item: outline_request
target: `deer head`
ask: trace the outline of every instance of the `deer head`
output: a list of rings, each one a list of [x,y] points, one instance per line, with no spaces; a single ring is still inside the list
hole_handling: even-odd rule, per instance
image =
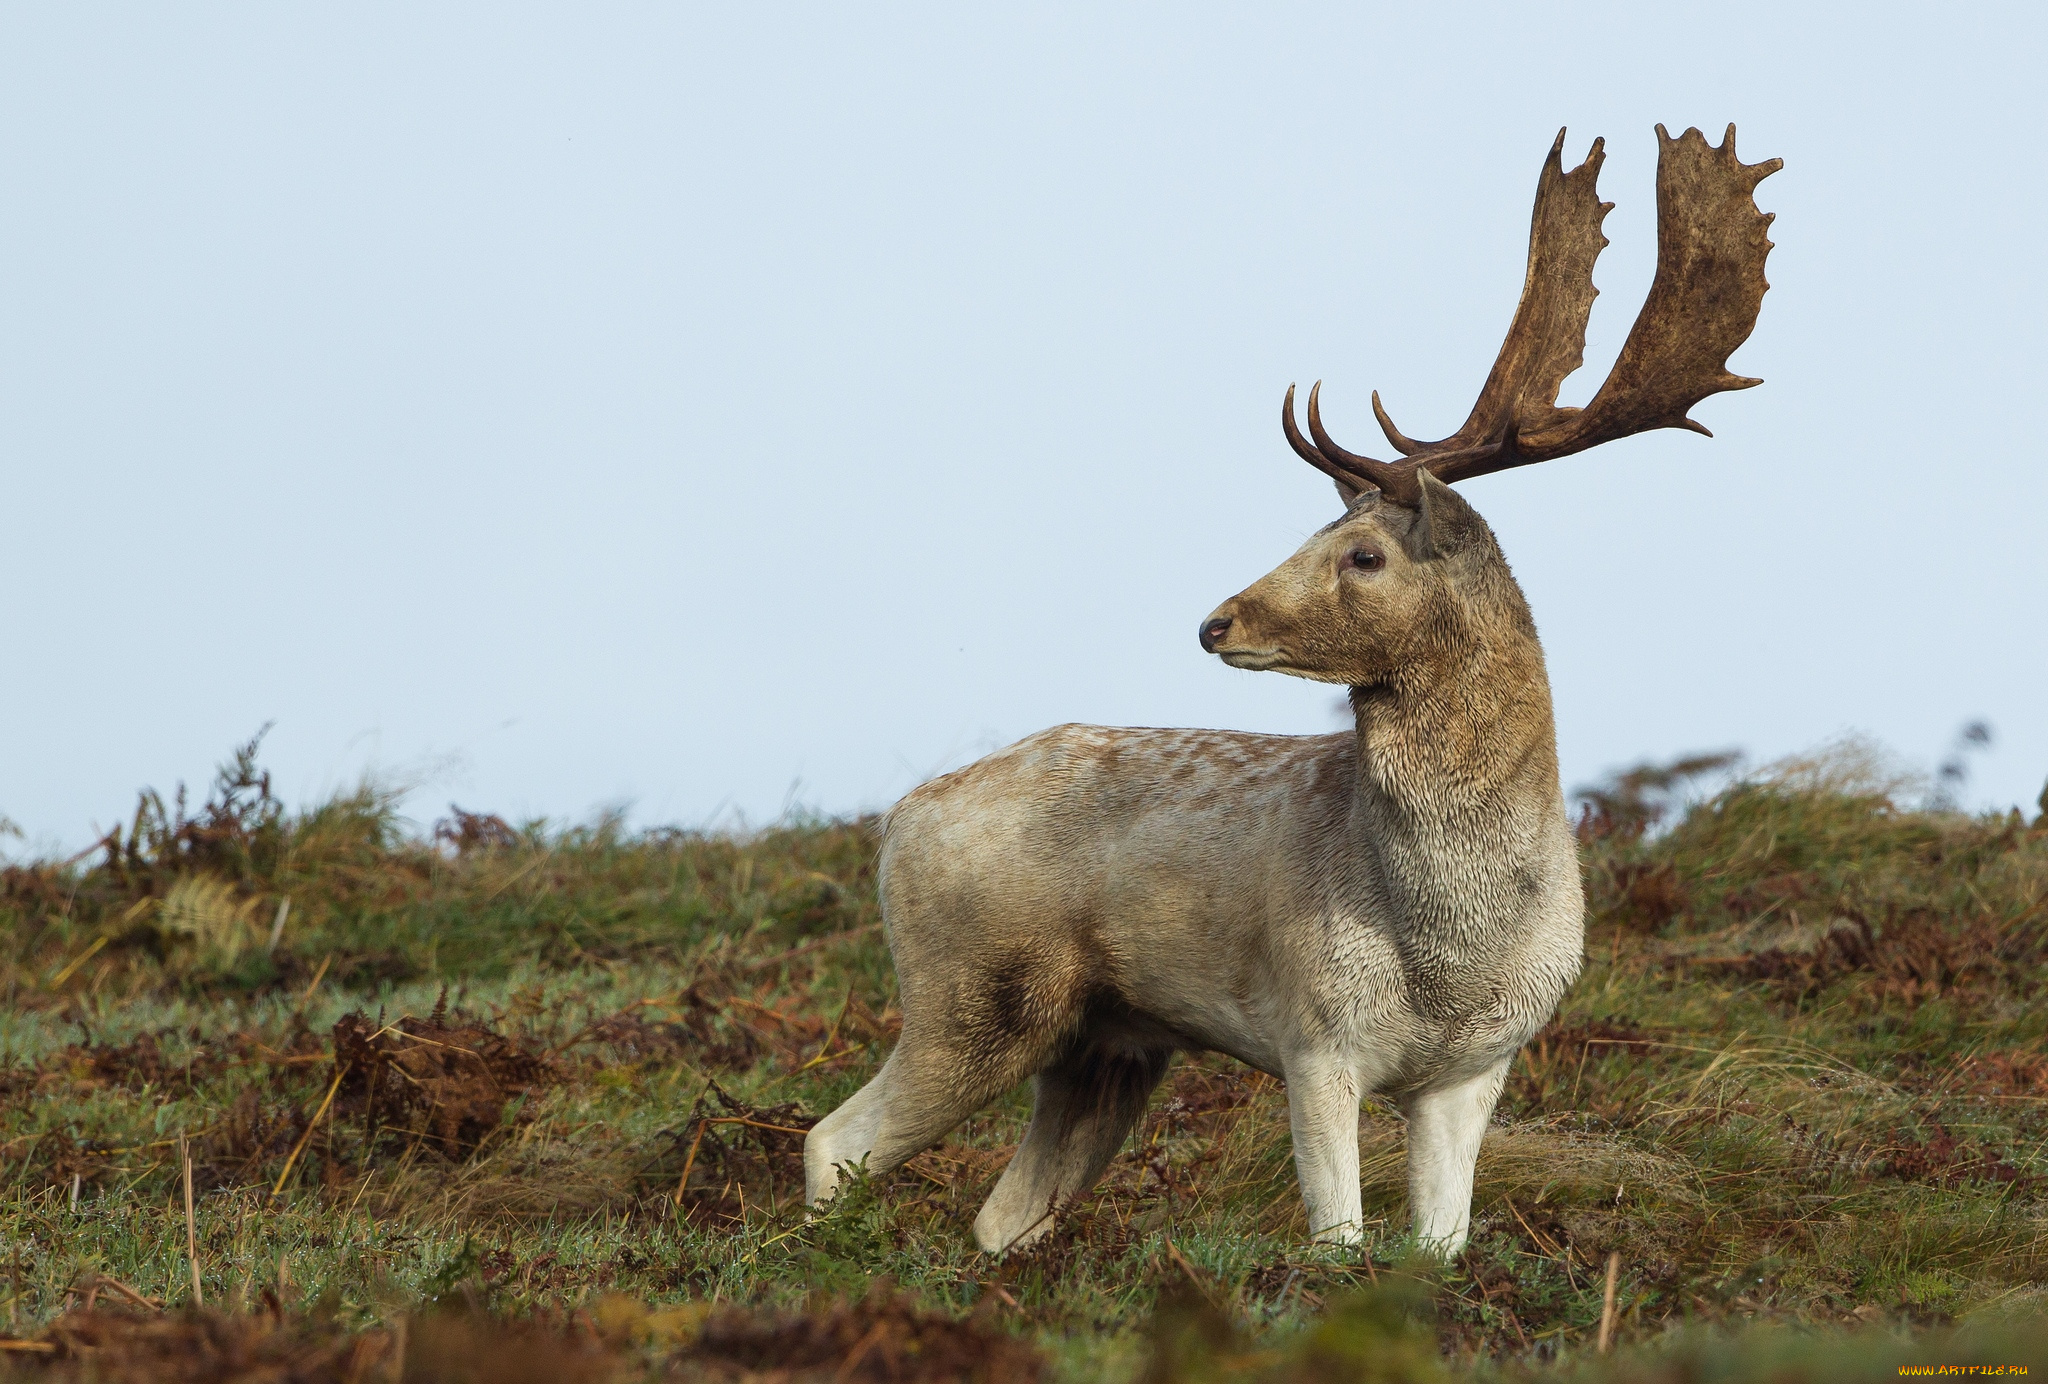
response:
[[[1492,590],[1533,637],[1533,628],[1489,528],[1448,483],[1560,457],[1633,434],[1669,426],[1712,435],[1686,413],[1708,395],[1762,383],[1727,372],[1726,360],[1752,333],[1761,304],[1771,215],[1757,211],[1752,190],[1783,162],[1740,163],[1732,123],[1718,148],[1692,127],[1675,140],[1658,125],[1658,263],[1650,292],[1608,377],[1585,409],[1557,406],[1559,386],[1581,363],[1605,214],[1595,186],[1605,143],[1597,139],[1580,167],[1563,172],[1561,130],[1538,179],[1524,291],[1505,341],[1469,417],[1457,432],[1437,442],[1417,442],[1400,433],[1374,393],[1374,414],[1401,461],[1386,462],[1350,452],[1330,439],[1319,413],[1319,382],[1308,395],[1306,439],[1296,424],[1293,385],[1283,403],[1282,427],[1293,450],[1335,481],[1347,511],[1272,573],[1217,609],[1201,627],[1202,646],[1234,665],[1359,686],[1379,684],[1441,642],[1476,596]]]

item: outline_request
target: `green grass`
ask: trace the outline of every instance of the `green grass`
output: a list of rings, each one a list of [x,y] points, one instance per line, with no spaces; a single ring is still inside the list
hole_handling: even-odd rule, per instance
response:
[[[390,798],[368,789],[294,816],[271,799],[249,746],[197,810],[145,796],[134,821],[84,860],[0,872],[0,1327],[32,1337],[108,1278],[173,1306],[191,1298],[179,1140],[193,1155],[197,1257],[205,1301],[240,1312],[274,1298],[343,1332],[392,1323],[437,1303],[544,1321],[641,1320],[619,1304],[717,1303],[759,1314],[857,1298],[885,1277],[926,1310],[1022,1335],[1070,1379],[1153,1377],[1421,1378],[1442,1370],[1600,1377],[1739,1378],[1773,1360],[1799,1378],[1862,1377],[1900,1362],[2034,1352],[2048,1269],[2048,832],[2019,819],[1912,811],[1852,753],[1749,776],[1650,834],[1654,811],[1602,812],[1581,830],[1590,906],[1587,973],[1518,1065],[1481,1158],[1473,1245],[1447,1267],[1411,1260],[1404,1242],[1401,1121],[1375,1104],[1362,1117],[1369,1243],[1346,1253],[1307,1244],[1279,1086],[1216,1057],[1182,1062],[1100,1189],[1037,1251],[999,1264],[974,1251],[967,1226],[1023,1127],[1021,1090],[897,1173],[855,1185],[817,1222],[801,1217],[800,1128],[858,1088],[889,1050],[895,993],[874,895],[871,824],[817,820],[743,837],[454,819],[433,839],[404,831]],[[1595,1356],[1608,1257],[1617,1255],[1617,1353]],[[373,1046],[335,1053],[336,1022],[353,1013]],[[641,1331],[638,1361],[674,1345]]]

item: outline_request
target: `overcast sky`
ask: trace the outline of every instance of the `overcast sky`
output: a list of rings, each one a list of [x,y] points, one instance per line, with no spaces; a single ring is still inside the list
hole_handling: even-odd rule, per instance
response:
[[[422,784],[407,807],[424,824],[447,806],[573,819],[625,805],[638,823],[770,820],[792,802],[833,813],[880,806],[931,774],[1060,721],[1327,731],[1333,688],[1225,668],[1197,648],[1197,622],[1335,514],[1331,486],[1288,452],[1276,422],[1285,385],[1321,378],[1332,432],[1373,451],[1372,388],[1411,435],[1448,433],[1475,398],[1519,293],[1536,171],[1561,124],[1572,164],[1603,134],[1610,215],[1587,357],[1564,401],[1590,397],[1641,302],[1654,258],[1653,125],[1739,126],[1742,158],[1786,160],[1757,196],[1778,218],[1760,327],[1732,364],[1767,384],[1696,408],[1716,438],[1667,431],[1463,487],[1500,534],[1546,639],[1567,786],[1644,758],[1734,746],[1763,761],[1861,731],[1930,770],[1970,719],[1993,725],[1967,800],[2031,806],[2048,774],[2048,475],[2039,405],[2048,364],[2042,7],[1720,6],[557,6],[11,6],[0,20],[0,581],[6,602],[0,810],[28,833],[15,852],[77,847],[130,810],[137,787],[204,781],[232,744],[275,720],[265,755],[295,803],[376,773]]]

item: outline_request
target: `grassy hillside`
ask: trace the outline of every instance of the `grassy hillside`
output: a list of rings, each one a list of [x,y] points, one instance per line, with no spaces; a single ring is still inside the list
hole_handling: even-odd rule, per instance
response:
[[[1611,1378],[1869,1378],[1908,1362],[2047,1363],[2048,1203],[2048,825],[1910,810],[1851,754],[1748,777],[1652,831],[1667,773],[1624,777],[1590,807],[1580,834],[1591,911],[1586,975],[1518,1065],[1482,1156],[1473,1245],[1448,1267],[1413,1260],[1402,1240],[1402,1122],[1377,1104],[1363,1114],[1369,1248],[1335,1252],[1306,1244],[1280,1085],[1219,1058],[1183,1062],[1099,1190],[1038,1250],[997,1264],[974,1252],[967,1226],[1023,1127],[1021,1091],[897,1174],[854,1186],[820,1221],[800,1217],[802,1130],[873,1074],[899,1021],[873,887],[871,824],[816,820],[738,838],[600,824],[566,829],[459,813],[420,836],[372,789],[293,815],[271,798],[251,745],[196,807],[145,793],[130,822],[80,859],[0,870],[0,1366],[53,1377],[225,1378],[228,1359],[306,1379],[725,1377],[781,1368],[826,1378],[1430,1378],[1438,1371]],[[1616,1350],[1596,1351],[1610,1263]]]

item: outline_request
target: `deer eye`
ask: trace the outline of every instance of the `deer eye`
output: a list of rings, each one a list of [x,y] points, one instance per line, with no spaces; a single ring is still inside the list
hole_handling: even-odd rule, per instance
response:
[[[1349,552],[1344,561],[1344,566],[1358,571],[1371,572],[1380,570],[1385,564],[1384,554],[1374,548],[1358,548]]]

